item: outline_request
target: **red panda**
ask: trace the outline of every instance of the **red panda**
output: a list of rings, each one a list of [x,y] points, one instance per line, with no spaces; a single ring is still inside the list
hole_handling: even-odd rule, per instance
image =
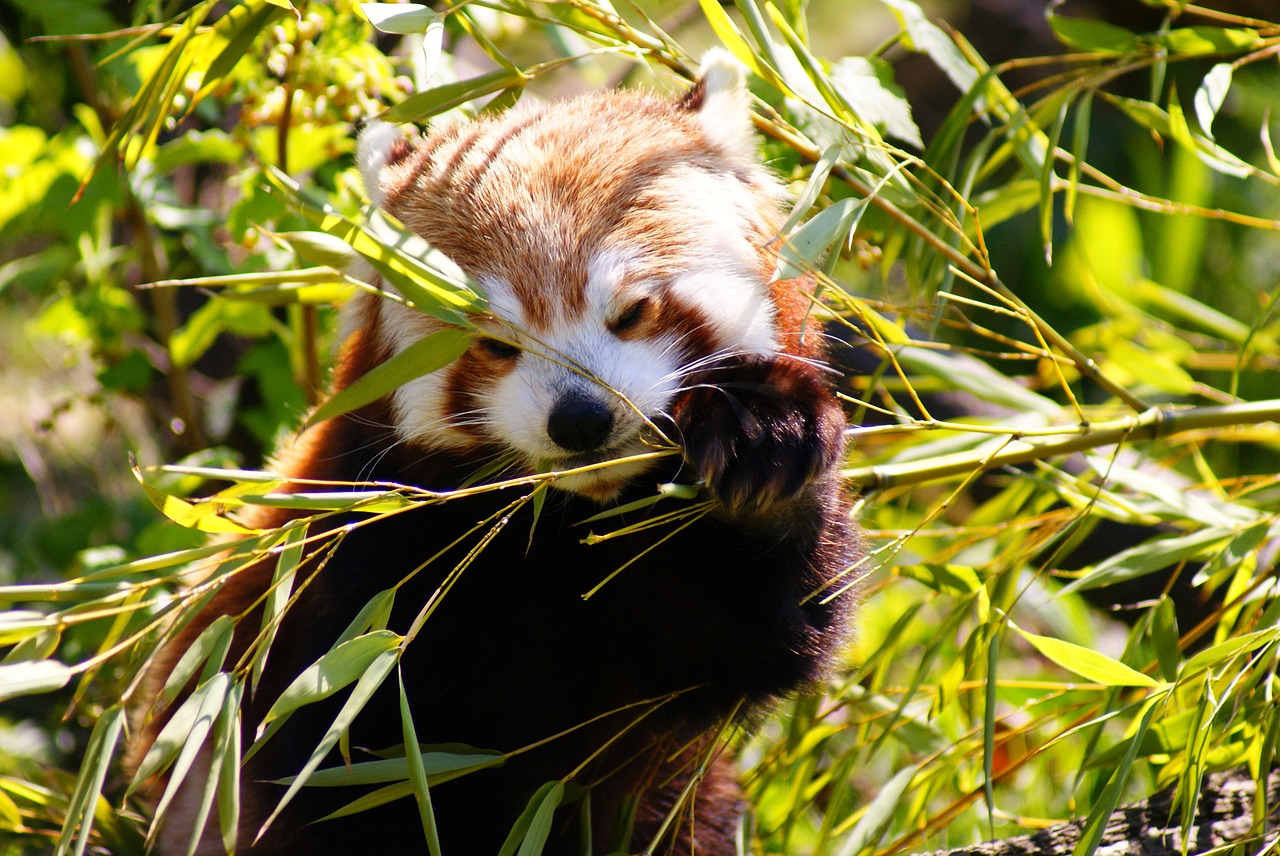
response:
[[[478,119],[410,141],[388,125],[372,124],[359,139],[357,160],[372,199],[453,261],[483,290],[488,306],[466,351],[449,366],[411,381],[373,405],[311,426],[282,457],[283,474],[292,479],[395,482],[440,491],[455,489],[504,461],[503,476],[565,471],[535,517],[529,504],[504,512],[529,486],[475,493],[348,528],[335,550],[303,567],[299,594],[280,626],[258,688],[242,703],[245,746],[282,690],[323,654],[373,595],[398,585],[387,628],[404,635],[430,600],[436,606],[402,656],[401,669],[419,741],[512,753],[503,764],[433,786],[431,798],[442,854],[496,854],[539,786],[558,780],[568,784],[543,852],[735,853],[743,802],[729,757],[717,753],[715,735],[725,722],[747,722],[771,701],[822,676],[844,637],[851,607],[847,597],[825,597],[860,556],[839,469],[846,422],[822,369],[816,331],[804,332],[810,305],[801,282],[772,281],[784,191],[757,159],[742,71],[724,53],[712,52],[693,88],[676,100],[620,91]],[[259,830],[332,721],[341,697],[302,708],[243,767],[238,853],[349,854],[423,847],[422,820],[411,796],[347,818],[316,821],[357,796],[351,790],[304,787],[259,839]],[[363,294],[345,309],[349,331],[333,381],[339,391],[444,324],[400,302]],[[243,614],[232,655],[254,639],[274,567],[265,561],[236,571],[165,655],[170,666],[216,616]],[[587,517],[652,496],[660,483],[697,486],[711,511],[668,526],[632,526],[658,513],[643,503],[611,520],[626,533],[590,544]],[[380,750],[403,742],[398,690],[388,680],[350,726],[351,751]],[[160,839],[161,852],[186,852],[191,812],[176,806]],[[258,527],[281,526],[301,513],[267,508],[247,522]],[[679,445],[680,455],[637,457],[665,437]],[[366,516],[353,513],[311,524],[334,531]],[[201,840],[200,852],[222,852],[215,821]]]

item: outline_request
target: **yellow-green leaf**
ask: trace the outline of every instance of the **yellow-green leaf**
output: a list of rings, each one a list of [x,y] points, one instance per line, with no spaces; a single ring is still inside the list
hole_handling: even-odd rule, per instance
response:
[[[1124,686],[1157,687],[1159,682],[1097,651],[1059,639],[1037,635],[1023,630],[1010,622],[1010,626],[1045,656],[1062,667],[1091,681],[1109,686]]]
[[[447,328],[430,334],[376,367],[351,385],[340,391],[315,410],[308,421],[309,425],[349,412],[379,399],[411,380],[436,371],[450,364],[465,352],[470,343],[470,335],[463,329]]]

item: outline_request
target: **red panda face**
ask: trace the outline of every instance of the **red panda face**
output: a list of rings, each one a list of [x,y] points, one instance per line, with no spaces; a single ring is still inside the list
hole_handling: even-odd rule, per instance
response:
[[[359,161],[372,197],[467,272],[487,298],[489,309],[469,350],[451,366],[402,386],[393,397],[399,438],[427,448],[493,447],[513,453],[531,471],[565,470],[641,453],[691,372],[719,358],[735,355],[773,355],[778,349],[777,311],[767,287],[778,220],[779,186],[754,159],[749,114],[740,74],[725,56],[713,53],[696,88],[678,102],[630,94],[599,95],[537,111],[522,111],[441,130],[411,146],[387,125],[373,125],[360,139]],[[391,301],[376,302],[382,344],[394,354],[439,327],[439,322]],[[635,461],[563,477],[555,486],[607,500],[647,466]]]

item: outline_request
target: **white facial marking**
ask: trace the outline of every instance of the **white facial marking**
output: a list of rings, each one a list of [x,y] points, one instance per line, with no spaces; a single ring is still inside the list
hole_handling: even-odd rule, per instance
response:
[[[756,249],[747,238],[748,213],[754,201],[752,193],[734,178],[691,169],[679,171],[673,181],[673,192],[678,188],[690,231],[686,245],[690,247],[687,271],[671,282],[671,294],[701,311],[717,332],[720,348],[729,352],[770,356],[777,352],[775,313],[766,285],[758,276],[759,257]]]

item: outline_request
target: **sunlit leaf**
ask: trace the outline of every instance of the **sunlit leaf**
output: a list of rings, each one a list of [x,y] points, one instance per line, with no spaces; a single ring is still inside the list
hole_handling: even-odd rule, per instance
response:
[[[308,424],[314,424],[349,412],[380,399],[411,380],[436,371],[452,363],[466,351],[471,342],[471,336],[467,331],[455,328],[446,328],[432,333],[386,360],[329,399],[311,415]]]
[[[105,710],[95,723],[85,750],[85,758],[67,807],[66,819],[59,836],[54,856],[70,853],[79,856],[86,852],[95,813],[93,809],[102,797],[102,789],[125,725],[126,712],[122,705],[116,704]]]
[[[314,749],[310,757],[271,814],[259,829],[258,838],[268,829],[346,732],[355,718],[394,669],[398,661],[400,652],[398,646],[384,650],[367,663],[351,693],[323,737]],[[377,637],[382,634],[370,634]]]
[[[1211,136],[1212,124],[1223,104],[1231,86],[1233,75],[1233,66],[1229,63],[1218,63],[1206,74],[1194,97],[1194,108],[1201,130],[1206,134]]]
[[[1048,14],[1047,19],[1055,35],[1068,45],[1083,50],[1114,54],[1128,53],[1138,48],[1139,40],[1136,34],[1122,27],[1103,20]]]
[[[60,689],[67,684],[74,675],[74,671],[68,666],[55,660],[40,660],[42,661],[8,663],[0,664],[0,701],[26,695],[46,693]]]
[[[1062,667],[1091,681],[1110,686],[1124,687],[1128,686],[1149,687],[1160,686],[1155,680],[1097,651],[1059,639],[1039,635],[1023,630],[1010,622],[1010,626],[1045,656]]]
[[[1063,589],[1063,593],[1088,590],[1121,582],[1166,568],[1177,562],[1197,557],[1224,544],[1232,537],[1232,533],[1215,528],[1208,528],[1187,535],[1156,539],[1122,551],[1098,563]]]
[[[359,679],[383,654],[395,650],[401,641],[398,635],[386,630],[371,632],[338,645],[298,675],[272,705],[262,720],[262,726],[301,707],[325,699]]]
[[[360,9],[373,26],[382,32],[396,34],[406,34],[424,32],[429,25],[439,20],[440,15],[428,7],[417,3],[359,3]]]

